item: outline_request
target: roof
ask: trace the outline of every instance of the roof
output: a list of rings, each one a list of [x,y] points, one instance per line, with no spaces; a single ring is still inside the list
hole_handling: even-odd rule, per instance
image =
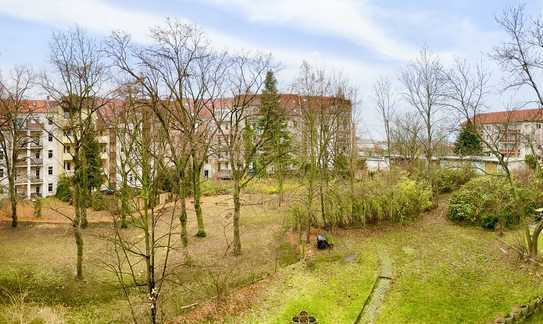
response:
[[[324,103],[333,106],[342,100],[350,106],[350,101],[333,97],[306,96],[302,96],[294,94],[279,94],[280,106],[288,112],[292,112],[301,105],[307,105],[311,107],[317,103]],[[203,117],[210,117],[210,110],[214,108],[228,108],[238,103],[239,97],[218,98],[211,101],[207,100],[202,100],[207,109],[200,109],[204,107],[197,108]],[[113,99],[107,99],[107,102],[98,110],[98,114],[101,119],[107,121],[115,116],[115,110],[123,108],[125,103],[123,100]],[[29,109],[23,112],[40,113],[47,113],[50,108],[56,106],[55,101],[47,100],[33,100],[30,99],[22,101]],[[258,94],[251,97],[250,105],[259,105],[263,95]],[[186,105],[189,107],[196,107],[195,101],[187,100]]]
[[[474,118],[474,122],[477,124],[503,124],[507,123],[530,122],[543,122],[543,109],[525,109],[508,111],[496,112],[485,113],[477,114]]]

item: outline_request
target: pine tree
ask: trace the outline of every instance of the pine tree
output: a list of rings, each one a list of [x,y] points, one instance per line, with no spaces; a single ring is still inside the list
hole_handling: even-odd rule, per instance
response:
[[[473,124],[469,124],[463,127],[455,143],[454,152],[460,156],[475,155],[480,154],[482,151],[480,136],[475,128]]]
[[[263,147],[261,154],[262,159],[274,161],[270,165],[272,172],[278,183],[279,203],[283,202],[283,189],[284,181],[291,163],[290,151],[291,147],[291,140],[288,128],[288,120],[286,111],[280,106],[280,98],[277,88],[277,82],[272,71],[268,71],[266,77],[264,87],[261,98],[260,114],[261,116],[258,122],[258,129],[266,129],[266,123],[269,123],[268,127],[269,131],[267,136],[266,143]],[[259,172],[266,173],[266,169]]]

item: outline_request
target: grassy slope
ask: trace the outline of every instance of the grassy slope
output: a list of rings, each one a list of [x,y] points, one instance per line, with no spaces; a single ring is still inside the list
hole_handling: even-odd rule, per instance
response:
[[[70,225],[52,225],[48,224],[32,225],[21,224],[20,228],[12,229],[7,223],[0,225],[0,308],[0,323],[11,322],[27,323],[35,319],[58,319],[57,322],[87,323],[98,323],[125,322],[129,315],[129,310],[113,275],[105,269],[102,262],[111,260],[106,241],[99,237],[110,233],[110,224],[91,225],[85,232],[85,281],[81,283],[74,281],[75,245]],[[209,238],[197,239],[191,236],[189,246],[195,267],[190,269],[183,267],[175,273],[184,286],[171,286],[164,294],[164,310],[168,318],[180,315],[182,306],[213,296],[216,292],[210,281],[210,272],[225,269],[233,274],[228,278],[230,287],[234,288],[238,285],[243,285],[268,272],[273,272],[277,264],[290,263],[293,257],[290,249],[274,241],[281,236],[284,211],[273,209],[266,205],[255,205],[244,207],[242,211],[242,239],[244,255],[239,258],[224,254],[226,246],[224,231],[225,216],[231,209],[229,197],[208,197],[204,201]],[[189,233],[196,233],[195,217],[191,213]],[[139,309],[146,305],[139,302],[145,295],[134,292]],[[175,253],[171,261],[177,263],[182,261],[182,253]],[[226,234],[231,233],[231,227],[226,227]]]
[[[377,262],[374,249],[370,249],[365,251],[361,250],[358,244],[348,246],[354,242],[343,241],[341,246],[330,252],[319,252],[312,260],[310,264],[299,263],[283,270],[273,285],[266,292],[258,307],[250,311],[241,318],[229,319],[233,323],[288,323],[294,315],[303,310],[307,311],[322,323],[352,323],[356,318],[364,302],[370,291],[376,276]]]
[[[265,298],[257,303],[251,311],[237,322],[258,323],[274,323],[285,322],[303,308],[316,315],[321,323],[352,323],[369,291],[376,269],[375,246],[383,247],[393,260],[394,280],[392,287],[381,309],[378,323],[486,323],[492,321],[498,314],[508,312],[512,305],[527,302],[532,296],[543,293],[543,284],[533,272],[522,268],[511,256],[505,256],[496,242],[494,233],[475,228],[458,226],[447,222],[444,218],[445,207],[428,213],[423,220],[408,226],[384,226],[382,230],[360,231],[351,231],[335,237],[337,244],[335,255],[346,255],[357,251],[361,254],[359,263],[344,264],[339,256],[334,260],[316,259],[317,271],[310,271],[301,266],[287,270],[271,287]],[[352,299],[353,292],[359,293]]]
[[[539,292],[543,292],[543,284],[534,276],[512,264],[500,252],[495,242],[493,233],[446,224],[435,224],[407,229],[405,233],[396,232],[385,235],[380,241],[387,245],[395,261],[396,277],[390,294],[384,306],[379,322],[384,323],[418,323],[457,322],[480,323],[491,321],[500,313],[507,312],[512,306],[526,301]]]

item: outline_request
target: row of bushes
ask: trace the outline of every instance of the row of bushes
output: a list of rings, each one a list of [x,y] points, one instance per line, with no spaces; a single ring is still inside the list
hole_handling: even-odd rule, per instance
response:
[[[538,184],[534,183],[524,184],[515,184],[517,191],[517,195],[515,196],[511,185],[506,178],[493,176],[485,176],[472,179],[459,190],[453,194],[449,202],[448,216],[451,220],[456,222],[481,226],[488,229],[494,229],[500,221],[505,225],[514,225],[519,223],[521,215],[529,215],[533,213],[533,209],[539,206],[543,201],[543,196],[538,188]]]
[[[432,207],[432,191],[427,184],[413,180],[403,175],[398,177],[390,176],[377,177],[363,182],[358,182],[354,188],[354,196],[344,183],[338,183],[330,189],[326,198],[326,204],[328,211],[327,225],[338,226],[342,227],[387,221],[398,223],[406,223],[416,218],[422,212]],[[323,220],[318,220],[315,225],[322,225]]]
[[[433,171],[432,176],[432,182],[435,188],[438,193],[449,193],[454,191],[458,189],[472,179],[476,175],[474,170],[470,167],[463,168],[439,168]]]

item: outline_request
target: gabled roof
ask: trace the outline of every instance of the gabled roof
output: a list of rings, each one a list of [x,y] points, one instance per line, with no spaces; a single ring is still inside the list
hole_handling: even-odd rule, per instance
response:
[[[477,114],[474,118],[475,124],[504,124],[508,123],[529,122],[543,122],[543,109],[521,109],[517,110],[498,112],[494,112]]]

